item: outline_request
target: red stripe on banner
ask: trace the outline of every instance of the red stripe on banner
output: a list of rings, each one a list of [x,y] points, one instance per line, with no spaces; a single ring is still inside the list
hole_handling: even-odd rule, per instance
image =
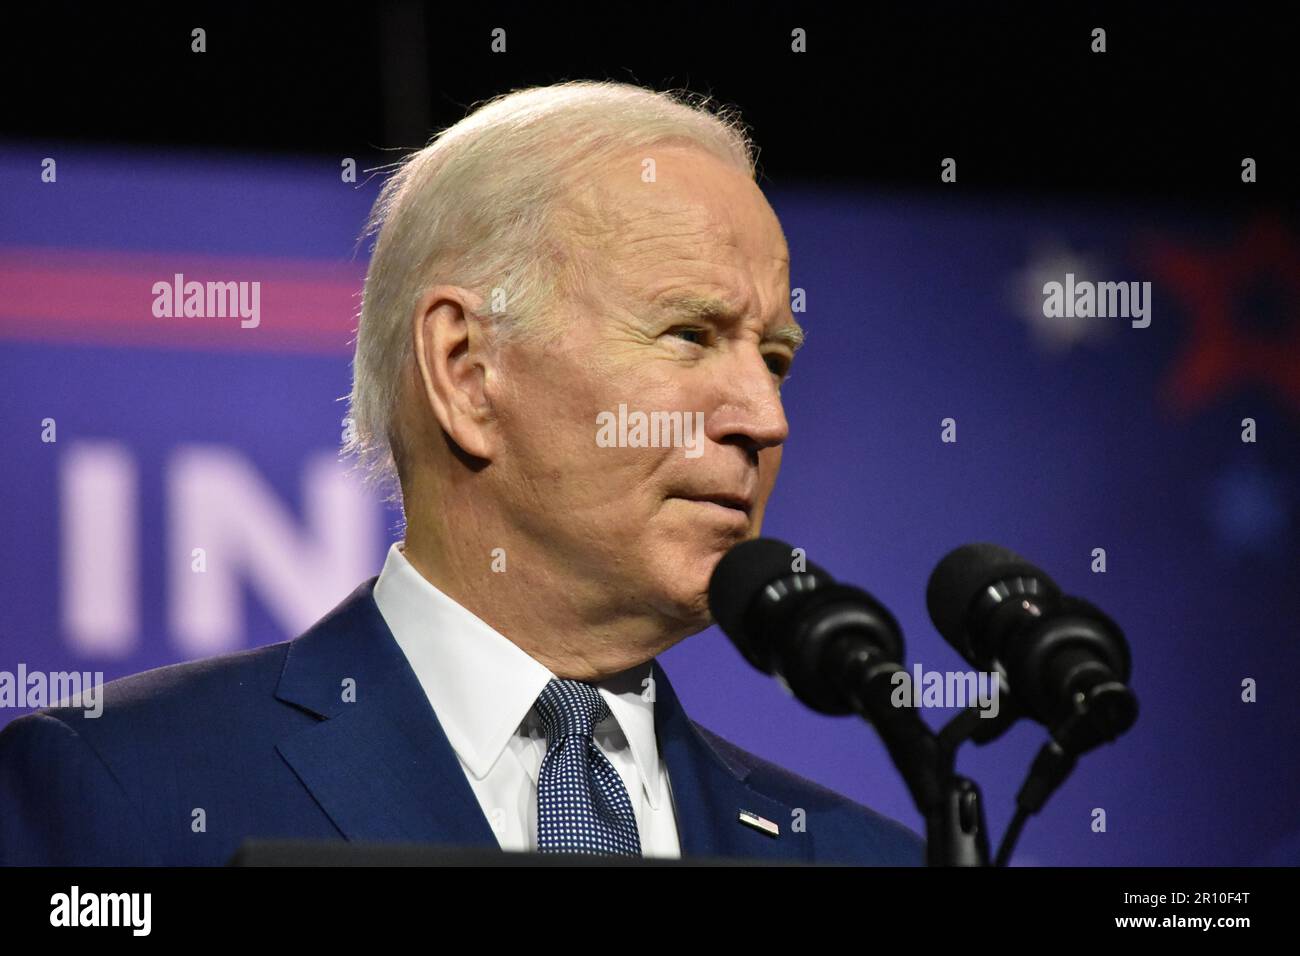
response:
[[[170,254],[0,247],[0,339],[212,350],[264,350],[331,354],[351,352],[365,266],[359,262],[213,256],[184,253]],[[178,272],[185,282],[203,283],[205,308],[207,283],[245,283],[246,303],[251,305],[252,283],[259,282],[258,325],[245,328],[239,315],[155,317],[155,282],[173,286]]]

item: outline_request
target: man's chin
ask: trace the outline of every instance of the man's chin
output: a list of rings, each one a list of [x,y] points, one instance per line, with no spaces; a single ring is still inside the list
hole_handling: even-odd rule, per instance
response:
[[[665,648],[673,646],[707,629],[713,622],[707,610],[707,601],[703,608],[686,605],[676,605],[671,620],[664,629]]]
[[[660,600],[656,602],[663,613],[684,628],[691,628],[684,633],[694,633],[707,627],[712,621],[708,604],[708,589],[712,572],[725,552],[724,548],[716,552],[686,556],[663,567],[657,576],[659,580],[655,589],[660,596]]]
[[[686,524],[676,520],[670,525],[658,525],[643,546],[643,591],[658,612],[692,633],[702,630],[712,622],[708,607],[708,589],[713,572],[724,555],[734,546],[744,540],[748,532],[744,525],[729,526],[724,522],[709,522],[697,519]]]

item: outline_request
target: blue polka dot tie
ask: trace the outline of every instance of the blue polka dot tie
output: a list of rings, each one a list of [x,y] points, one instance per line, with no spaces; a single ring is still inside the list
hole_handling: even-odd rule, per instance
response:
[[[641,847],[634,813],[623,779],[594,741],[593,728],[610,714],[608,706],[595,686],[574,680],[551,679],[538,698],[535,707],[549,743],[538,774],[538,851],[641,856]]]

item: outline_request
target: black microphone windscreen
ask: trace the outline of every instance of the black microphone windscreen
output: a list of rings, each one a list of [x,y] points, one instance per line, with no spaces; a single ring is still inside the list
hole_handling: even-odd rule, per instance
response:
[[[953,644],[961,645],[965,616],[978,594],[996,581],[1018,576],[1036,577],[1055,588],[1054,584],[1045,573],[1014,552],[993,543],[974,543],[958,547],[941,560],[931,575],[926,589],[926,604],[932,622],[943,637]]]
[[[709,585],[709,605],[713,618],[726,634],[733,639],[743,639],[743,617],[755,599],[769,583],[793,573],[793,547],[786,543],[773,538],[757,538],[737,544],[722,558],[712,574]],[[808,569],[816,571],[821,570],[809,562]]]

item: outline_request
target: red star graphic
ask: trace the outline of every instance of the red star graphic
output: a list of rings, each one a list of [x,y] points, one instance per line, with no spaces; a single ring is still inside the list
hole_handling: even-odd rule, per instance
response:
[[[1272,216],[1254,219],[1236,243],[1214,252],[1159,242],[1146,258],[1160,280],[1180,299],[1191,319],[1190,336],[1162,385],[1163,399],[1179,413],[1187,414],[1200,409],[1241,384],[1262,383],[1275,390],[1293,409],[1300,411],[1300,245],[1288,229]],[[1246,288],[1264,278],[1273,278],[1286,291],[1285,326],[1279,333],[1263,334],[1234,324],[1234,305]]]

